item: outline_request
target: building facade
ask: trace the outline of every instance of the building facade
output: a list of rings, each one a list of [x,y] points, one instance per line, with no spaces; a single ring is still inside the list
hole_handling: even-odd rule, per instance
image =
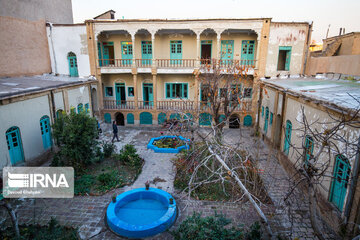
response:
[[[324,133],[350,116],[354,116],[354,112],[360,108],[360,104],[356,99],[360,99],[360,84],[347,80],[330,79],[322,77],[314,78],[307,78],[294,78],[262,80],[262,89],[259,120],[259,129],[262,135],[278,152],[278,159],[295,181],[302,176],[301,172],[308,166],[324,170],[323,177],[316,183],[317,201],[319,212],[323,218],[336,232],[340,233],[342,228],[346,226],[348,236],[355,236],[359,232],[357,227],[360,222],[359,210],[360,206],[359,161],[359,148],[355,146],[360,143],[360,133],[359,116],[355,117],[353,123],[339,128],[336,136],[344,136],[332,139],[332,151],[321,152],[316,162],[312,162],[312,156],[316,156],[323,145],[317,136]],[[303,190],[307,193],[308,186],[304,183]],[[328,76],[334,77],[334,73]]]
[[[226,68],[226,64],[237,65],[245,69],[247,77],[251,80],[241,84],[242,94],[249,96],[244,105],[236,109],[236,118],[243,124],[248,125],[253,123],[257,113],[257,104],[259,89],[259,77],[267,75],[288,74],[302,74],[304,62],[311,26],[307,23],[272,23],[270,18],[260,18],[258,19],[219,19],[197,20],[90,20],[86,21],[91,74],[95,76],[98,81],[97,95],[99,104],[98,109],[99,115],[107,121],[116,120],[119,125],[155,125],[160,124],[166,119],[172,118],[177,111],[199,110],[203,100],[201,95],[202,87],[197,78],[196,74],[204,64],[211,64],[218,63]],[[290,36],[279,39],[279,35]],[[252,120],[244,121],[245,117]],[[252,93],[247,95],[244,91]]]

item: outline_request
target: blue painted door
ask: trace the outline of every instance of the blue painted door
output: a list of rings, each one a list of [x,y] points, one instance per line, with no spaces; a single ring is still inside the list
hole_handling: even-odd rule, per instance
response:
[[[83,112],[83,104],[81,103],[77,105],[77,112],[79,113]]]
[[[121,42],[122,56],[122,64],[127,66],[132,64],[133,55],[133,51],[132,42],[123,41]]]
[[[44,149],[47,149],[51,147],[52,146],[51,131],[50,124],[50,120],[48,116],[43,116],[40,120],[41,133],[43,142]]]
[[[159,125],[163,124],[166,120],[166,114],[164,113],[159,113],[158,116],[158,123]]]
[[[286,123],[285,136],[284,143],[284,147],[283,149],[286,155],[287,153],[288,155],[289,151],[291,140],[292,125],[291,121],[287,120]]]
[[[151,125],[152,123],[152,114],[148,112],[142,112],[140,115],[140,124],[147,124]]]
[[[69,73],[70,77],[78,77],[78,71],[76,55],[74,54],[69,54],[68,59],[69,69]]]
[[[111,117],[110,113],[105,113],[104,116],[105,123],[111,123]]]
[[[222,40],[221,43],[221,55],[222,63],[227,65],[232,64],[233,57],[233,53],[234,41],[232,40]]]
[[[248,115],[244,117],[244,126],[251,126],[252,124],[252,117],[249,115]]]
[[[134,124],[134,115],[132,113],[128,113],[127,116],[127,124]]]
[[[253,40],[243,40],[242,43],[241,61],[241,65],[254,65],[253,59],[254,61],[254,55],[255,41]]]
[[[267,133],[268,127],[269,113],[269,109],[270,108],[266,107],[265,114],[264,129],[265,135]]]
[[[126,100],[125,85],[124,83],[115,83],[116,100],[116,103],[117,105],[126,104]]]
[[[182,63],[181,58],[182,60],[182,41],[180,40],[173,40],[175,41],[170,41],[170,64],[173,65],[181,65]]]
[[[333,203],[341,210],[343,209],[343,205],[345,198],[347,190],[348,183],[350,172],[350,165],[347,159],[347,158],[342,155],[337,155],[336,157],[333,177],[332,183],[332,187],[330,197],[330,201]]]
[[[6,137],[8,149],[10,157],[11,165],[14,165],[20,162],[22,162],[24,161],[24,157],[21,139],[20,132],[18,127],[10,127],[6,132]]]
[[[142,41],[142,65],[151,65],[152,63],[152,42],[150,41]]]
[[[153,106],[153,84],[151,83],[144,83],[143,86],[143,93],[144,105]]]
[[[308,136],[306,136],[305,143],[306,160],[305,164],[307,165],[307,162],[310,158],[313,153],[314,146],[314,142],[312,137]]]

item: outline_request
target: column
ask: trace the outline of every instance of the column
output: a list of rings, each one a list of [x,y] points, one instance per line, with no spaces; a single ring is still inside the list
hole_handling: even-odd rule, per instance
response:
[[[133,57],[132,62],[132,67],[136,67],[136,64],[135,59],[136,61],[135,55],[136,51],[135,53],[136,49],[135,51],[135,32],[132,36],[131,34],[132,42]]]
[[[139,109],[138,108],[138,98],[137,83],[137,74],[133,74],[134,91],[134,100],[135,110]]]
[[[152,67],[154,68],[156,67],[155,48],[155,33],[153,33],[151,34],[152,48]]]
[[[221,59],[221,32],[217,32],[217,57],[216,55],[218,61],[219,60]]]
[[[200,38],[200,33],[197,33],[197,40],[196,38],[197,44],[197,58],[196,65],[194,65],[198,68],[199,68],[201,64],[200,61],[201,60],[200,57],[201,59],[200,52],[201,43]]]
[[[153,98],[154,110],[158,109],[157,108],[157,75],[155,74],[151,75],[153,76]]]
[[[259,64],[260,58],[259,60],[260,52],[260,46],[261,36],[261,32],[257,32],[257,36],[256,51],[256,65],[255,65],[258,70],[259,68]]]
[[[194,75],[195,75],[195,97],[194,95],[195,99],[194,98],[195,102],[194,100],[195,103],[195,110],[199,109],[198,108],[199,100],[199,83],[198,76],[198,72],[196,71]]]

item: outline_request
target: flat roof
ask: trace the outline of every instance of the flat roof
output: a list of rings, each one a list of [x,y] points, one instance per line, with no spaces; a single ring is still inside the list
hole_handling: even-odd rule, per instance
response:
[[[95,82],[95,80],[86,78],[73,77],[65,76],[56,76],[49,74],[43,74],[45,75],[14,77],[4,78],[0,78],[0,100],[14,97],[22,95],[26,95],[64,87],[79,85],[82,85],[89,82]]]
[[[322,76],[317,76],[315,77],[299,77],[281,78],[261,79],[263,83],[268,84],[294,94],[299,95],[315,100],[320,101],[328,105],[328,107],[338,107],[338,108],[354,110],[360,107],[360,81],[352,80],[348,80],[338,79],[340,80],[326,78]]]

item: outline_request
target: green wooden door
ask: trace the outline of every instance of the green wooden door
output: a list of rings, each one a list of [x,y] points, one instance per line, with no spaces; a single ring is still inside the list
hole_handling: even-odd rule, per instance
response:
[[[81,103],[79,105],[78,103],[77,109],[78,114],[79,113],[83,112],[83,104]]]
[[[142,124],[151,125],[152,123],[152,114],[148,112],[144,112],[140,113],[140,124]]]
[[[134,124],[134,115],[132,113],[128,113],[127,116],[127,124]]]
[[[244,117],[244,126],[251,126],[252,124],[252,117],[249,115],[248,115]]]
[[[228,65],[232,64],[233,56],[233,54],[234,40],[222,40],[221,43],[221,54],[222,64],[224,64]]]
[[[115,83],[116,100],[116,103],[117,105],[126,104],[126,99],[125,88],[125,84],[123,83]]]
[[[40,120],[41,136],[42,134],[43,145],[45,150],[51,147],[52,146],[51,131],[50,124],[50,120],[48,116],[43,116]]]
[[[143,95],[144,105],[153,106],[153,84],[151,83],[144,83],[143,86]]]
[[[24,160],[24,156],[21,139],[20,132],[18,127],[10,127],[6,132],[6,137],[8,149],[9,152],[11,165],[14,165],[20,162],[23,162]]]
[[[199,125],[208,126],[210,126],[212,121],[212,116],[208,113],[201,113],[199,116]]]
[[[308,136],[306,136],[305,143],[305,148],[306,160],[305,164],[307,165],[307,163],[313,153],[314,145],[314,141],[312,137]]]
[[[292,47],[290,46],[280,46],[279,49],[279,51],[285,51],[285,69],[283,70],[288,71],[290,70],[290,65],[291,57]]]
[[[69,53],[68,58],[69,69],[69,73],[70,77],[78,77],[78,71],[76,55],[73,53]]]
[[[269,109],[270,108],[266,107],[265,114],[264,129],[265,135],[267,132],[268,128],[269,114]]]
[[[243,40],[242,43],[241,61],[241,65],[254,65],[253,59],[254,61],[254,55],[255,41],[253,40]]]
[[[123,41],[121,42],[122,56],[122,63],[123,65],[128,66],[132,64],[133,55],[133,51],[132,42]]]
[[[336,157],[334,171],[332,183],[332,186],[330,194],[330,201],[336,205],[339,209],[340,210],[342,210],[347,190],[348,183],[350,172],[350,166],[349,162],[345,156],[341,155],[337,155]]]
[[[152,42],[150,41],[142,41],[142,65],[151,65],[152,63]]]
[[[111,123],[111,114],[109,113],[105,113],[104,116],[105,123]]]
[[[103,42],[102,45],[102,50],[103,56],[102,55],[103,62],[102,60],[102,65],[105,66],[112,64],[114,64],[114,43],[112,42]]]
[[[291,140],[292,125],[291,121],[287,120],[286,123],[285,136],[284,143],[284,147],[283,149],[285,154],[289,154],[289,151]]]
[[[170,41],[170,64],[173,65],[181,65],[182,63],[181,58],[182,60],[182,41],[180,40],[172,40],[174,41]]]

